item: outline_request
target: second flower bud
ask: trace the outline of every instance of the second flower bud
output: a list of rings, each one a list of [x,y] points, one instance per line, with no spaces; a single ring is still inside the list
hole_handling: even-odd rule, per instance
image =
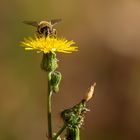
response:
[[[50,84],[53,91],[54,93],[55,91],[55,93],[59,91],[59,85],[62,77],[61,73],[57,71],[54,71],[50,73]]]

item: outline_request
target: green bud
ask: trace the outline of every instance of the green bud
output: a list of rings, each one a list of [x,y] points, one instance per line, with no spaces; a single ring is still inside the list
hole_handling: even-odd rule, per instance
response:
[[[61,112],[61,116],[65,124],[69,127],[75,128],[76,127],[80,128],[83,124],[86,111],[87,111],[85,101],[82,100],[82,101],[71,108],[67,109],[65,109],[65,110]]]
[[[51,74],[51,78],[50,82],[52,89],[54,92],[58,92],[59,90],[59,85],[62,77],[61,73],[57,71],[53,71]]]
[[[53,71],[58,67],[57,62],[56,54],[49,52],[51,53],[43,54],[42,62],[41,63],[41,68],[46,71]]]

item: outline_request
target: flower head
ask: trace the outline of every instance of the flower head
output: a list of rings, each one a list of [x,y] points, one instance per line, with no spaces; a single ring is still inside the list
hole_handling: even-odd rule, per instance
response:
[[[25,38],[23,42],[21,42],[21,46],[25,47],[25,50],[36,50],[37,52],[41,52],[45,53],[45,54],[50,52],[54,53],[57,52],[70,53],[74,51],[77,51],[78,47],[76,46],[72,46],[76,43],[73,41],[69,41],[64,38],[60,38],[48,37],[50,36],[46,37],[44,36],[40,38],[39,39],[36,35],[35,38],[30,38],[32,37]]]

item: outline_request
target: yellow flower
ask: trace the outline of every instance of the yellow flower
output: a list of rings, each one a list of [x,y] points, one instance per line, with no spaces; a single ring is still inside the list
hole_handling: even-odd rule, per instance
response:
[[[48,37],[50,36],[46,37],[44,36],[40,38],[39,39],[36,35],[35,38],[30,38],[32,37],[25,38],[23,42],[21,42],[21,46],[25,47],[25,50],[36,50],[37,52],[41,52],[45,53],[45,54],[50,52],[54,53],[57,52],[70,53],[74,51],[77,51],[78,49],[78,47],[76,46],[72,46],[76,43],[73,41],[69,41],[64,38],[60,38]]]

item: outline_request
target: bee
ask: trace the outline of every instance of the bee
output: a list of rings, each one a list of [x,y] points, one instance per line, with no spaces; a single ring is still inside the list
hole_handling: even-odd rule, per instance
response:
[[[52,19],[54,20],[46,21],[42,21],[38,22],[34,21],[23,21],[23,23],[36,27],[37,27],[37,31],[35,32],[37,32],[37,36],[40,37],[44,35],[47,37],[48,35],[51,36],[56,37],[57,33],[56,29],[53,28],[54,26],[55,25],[61,21],[61,19]]]

